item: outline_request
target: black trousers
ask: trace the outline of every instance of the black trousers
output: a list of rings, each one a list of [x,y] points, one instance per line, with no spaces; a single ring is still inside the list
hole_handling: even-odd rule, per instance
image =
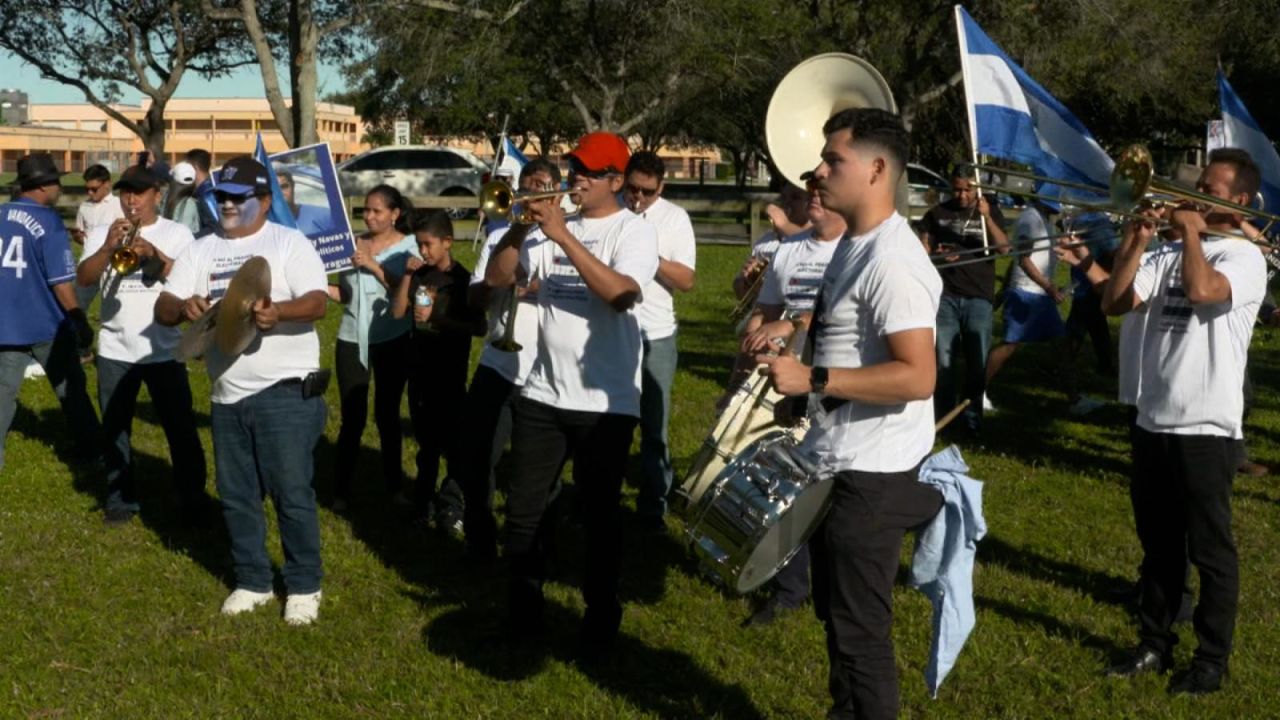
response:
[[[496,524],[493,512],[493,503],[496,486],[495,468],[511,434],[513,406],[519,391],[518,387],[491,368],[481,365],[474,372],[463,408],[460,466],[456,473],[464,496],[464,531],[468,549],[490,555],[496,550]]]
[[[553,529],[548,521],[548,505],[566,453],[574,460],[573,478],[582,507],[586,538],[583,594],[586,605],[583,634],[593,640],[609,640],[616,636],[621,618],[621,606],[617,596],[622,538],[620,500],[625,466],[638,418],[626,415],[565,410],[520,397],[515,404],[511,453],[514,471],[507,494],[506,555],[510,564],[509,612],[514,627],[538,626],[542,623],[544,578],[547,544]]]
[[[1239,595],[1238,557],[1231,530],[1231,492],[1236,460],[1232,441],[1228,438],[1151,433],[1139,427],[1134,430],[1135,473],[1131,493],[1137,531],[1144,553],[1141,574],[1142,597],[1139,605],[1140,643],[1158,652],[1170,651],[1178,639],[1171,629],[1181,602],[1187,560],[1195,566],[1200,576],[1200,596],[1192,620],[1197,639],[1195,662],[1225,668],[1231,649]]]
[[[867,720],[898,717],[899,695],[892,639],[892,595],[904,534],[928,522],[942,506],[941,492],[917,481],[918,469],[891,473],[848,471],[836,474],[832,505],[823,524],[810,540],[815,612],[825,625],[829,663],[829,689],[833,703],[827,717]]]
[[[198,435],[187,365],[176,361],[149,363],[129,363],[98,356],[96,362],[98,373],[99,404],[102,410],[103,457],[107,472],[107,508],[137,509],[136,485],[132,465],[131,434],[139,392],[145,383],[168,444],[173,474],[180,502],[191,503],[205,497],[207,474],[204,451]]]
[[[361,441],[367,421],[370,378],[377,377],[374,389],[374,417],[379,436],[379,446],[383,472],[388,492],[400,491],[403,480],[403,435],[400,410],[401,402],[409,377],[411,356],[409,335],[405,335],[395,339],[368,345],[369,368],[360,363],[358,344],[340,340],[336,343],[335,360],[341,403],[341,423],[337,444],[336,491],[340,497],[350,498],[351,486],[359,459]]]
[[[408,383],[410,413],[418,449],[416,457],[417,478],[414,490],[414,503],[421,512],[433,510],[439,514],[454,514],[463,512],[464,497],[457,476],[462,436],[462,422],[465,412],[470,344],[470,337],[443,336],[415,334],[411,341],[412,372]],[[447,464],[444,481],[439,481],[441,459]]]
[[[808,545],[803,545],[791,559],[781,568],[772,581],[773,589],[773,600],[779,605],[786,608],[798,608],[809,598],[810,590],[810,553]]]
[[[1112,344],[1109,326],[1106,317],[1101,308],[1100,296],[1090,291],[1088,295],[1072,299],[1071,307],[1066,324],[1074,346],[1078,347],[1083,340],[1083,336],[1087,334],[1091,340],[1096,358],[1096,366],[1101,374],[1110,374],[1112,367]]]

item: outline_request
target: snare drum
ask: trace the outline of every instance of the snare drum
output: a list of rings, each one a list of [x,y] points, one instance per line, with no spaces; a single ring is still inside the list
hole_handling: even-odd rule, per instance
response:
[[[706,567],[728,587],[740,593],[750,592],[772,578],[806,541],[825,515],[833,486],[832,475],[819,477],[816,467],[797,451],[797,442],[788,430],[775,429],[751,445],[725,466],[690,508],[690,524],[687,531],[695,553]]]
[[[773,407],[784,398],[773,388],[768,377],[754,372],[738,387],[725,410],[719,415],[715,426],[702,445],[685,480],[674,492],[674,510],[688,517],[727,464],[747,446],[771,432],[789,435],[798,442],[803,436],[808,423],[804,421],[792,428],[782,428],[776,424]]]

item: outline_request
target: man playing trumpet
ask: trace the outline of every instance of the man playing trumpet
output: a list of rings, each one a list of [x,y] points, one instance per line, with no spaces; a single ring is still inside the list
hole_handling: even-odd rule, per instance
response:
[[[113,187],[118,190],[125,217],[89,231],[77,273],[78,286],[87,288],[102,284],[101,321],[97,357],[99,406],[101,411],[107,481],[104,521],[111,526],[126,523],[140,510],[132,473],[130,438],[138,393],[145,382],[167,439],[181,510],[193,521],[202,521],[212,501],[205,492],[207,476],[203,449],[197,434],[193,400],[185,364],[174,359],[173,351],[181,340],[179,330],[157,324],[152,311],[174,261],[194,239],[185,225],[159,217],[160,188],[167,181],[141,165],[126,170]],[[132,234],[126,249],[133,254],[134,268],[116,267],[123,241]]]

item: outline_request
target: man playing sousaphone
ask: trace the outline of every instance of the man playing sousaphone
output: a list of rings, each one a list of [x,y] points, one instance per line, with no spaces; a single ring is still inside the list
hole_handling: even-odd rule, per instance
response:
[[[175,260],[166,287],[154,306],[157,323],[170,326],[197,319],[225,294],[236,272],[251,259],[262,257],[270,268],[270,294],[253,302],[248,311],[259,334],[241,355],[229,355],[214,347],[205,358],[211,381],[211,425],[215,452],[216,482],[229,534],[237,586],[222,605],[222,614],[237,615],[272,601],[272,564],[265,548],[266,526],[262,505],[263,496],[269,493],[276,509],[285,558],[283,577],[288,596],[283,618],[292,625],[308,625],[318,617],[321,575],[319,531],[313,480],[313,450],[325,425],[326,407],[322,396],[328,377],[319,370],[319,340],[312,323],[325,315],[327,294],[324,265],[308,238],[298,231],[267,221],[272,192],[265,167],[248,156],[234,158],[218,171],[215,195],[220,213],[220,232],[192,244]]]
[[[863,108],[843,110],[825,123],[826,144],[813,181],[824,206],[845,218],[849,227],[825,273],[811,322],[813,367],[788,354],[759,356],[778,391],[786,395],[810,394],[810,429],[801,445],[834,480],[829,514],[811,539],[814,608],[825,625],[830,666],[829,687],[833,702],[828,718],[892,718],[897,716],[899,698],[891,631],[893,585],[905,532],[931,520],[943,503],[938,490],[917,481],[917,470],[935,440],[931,398],[935,383],[934,329],[941,290],[941,280],[906,219],[895,211],[895,191],[906,164],[908,136],[899,117],[884,110]]]

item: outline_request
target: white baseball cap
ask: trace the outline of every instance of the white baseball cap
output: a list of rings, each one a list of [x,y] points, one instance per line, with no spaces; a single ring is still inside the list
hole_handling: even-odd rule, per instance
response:
[[[190,185],[194,183],[196,172],[194,167],[191,163],[183,161],[177,164],[171,169],[171,176],[176,183],[183,185]]]

